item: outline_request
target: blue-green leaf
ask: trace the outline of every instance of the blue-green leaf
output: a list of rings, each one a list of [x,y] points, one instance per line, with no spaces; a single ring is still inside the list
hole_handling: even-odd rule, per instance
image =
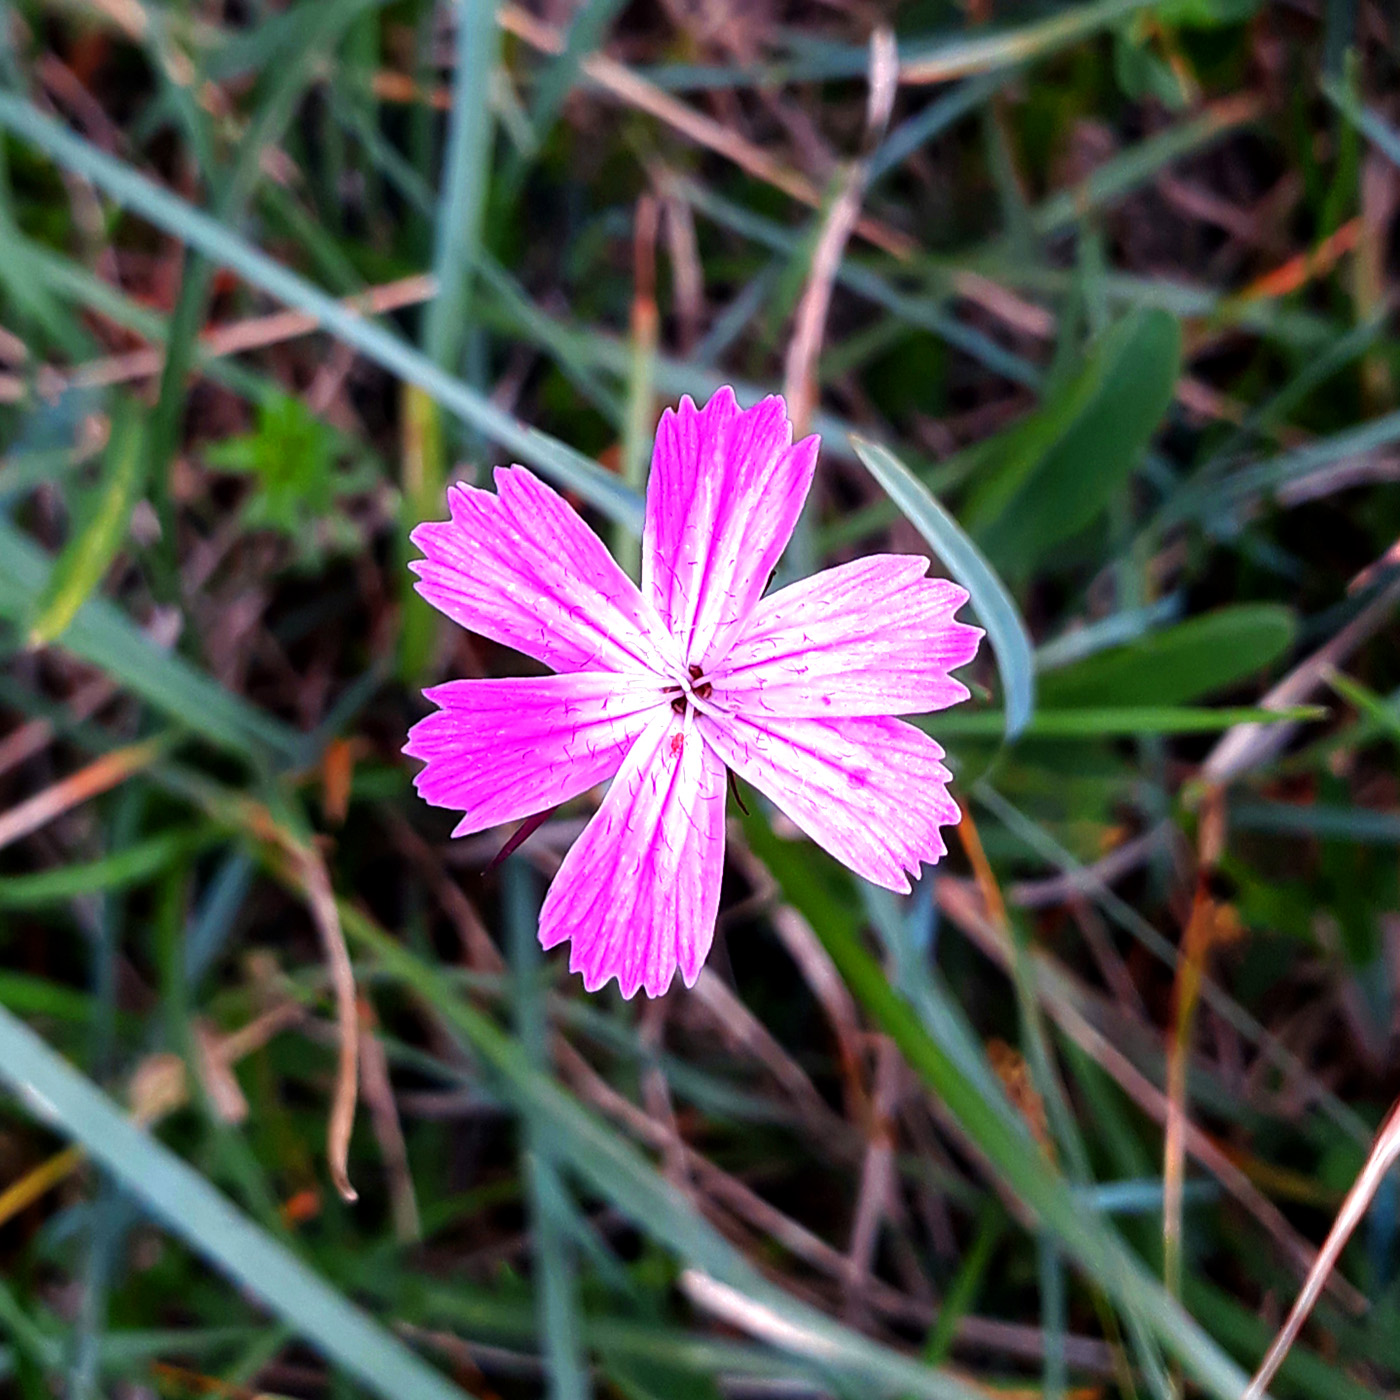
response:
[[[1032,648],[1026,627],[1005,585],[970,538],[927,488],[884,446],[852,436],[852,444],[864,465],[933,549],[955,579],[969,592],[972,606],[987,633],[994,652],[1005,695],[1005,733],[1008,740],[1014,739],[1030,721],[1035,705],[1035,680]]]

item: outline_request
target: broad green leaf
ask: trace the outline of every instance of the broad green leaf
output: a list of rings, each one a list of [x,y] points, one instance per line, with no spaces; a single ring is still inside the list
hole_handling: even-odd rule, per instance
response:
[[[1017,608],[1004,584],[964,531],[917,478],[887,448],[852,435],[852,443],[863,464],[929,544],[953,576],[970,594],[971,603],[994,651],[1005,694],[1005,735],[1010,741],[1029,724],[1035,705],[1034,663],[1030,640]]]
[[[1288,651],[1295,634],[1295,615],[1282,605],[1260,604],[1224,608],[1142,637],[1122,647],[1104,651],[1041,678],[1043,701],[1054,708],[1132,706],[1173,707],[1183,705],[1254,677]]]
[[[29,634],[30,644],[37,647],[51,643],[63,634],[85,601],[98,588],[125,540],[127,525],[145,478],[144,430],[138,409],[130,402],[114,413],[97,505],[90,520],[77,530],[60,556],[37,603]]]
[[[1023,576],[1054,547],[1084,529],[1122,492],[1170,403],[1181,360],[1181,331],[1174,317],[1159,309],[1137,310],[1109,329],[1092,347],[1085,364],[1025,425],[1018,425],[1005,436],[1007,456],[996,465],[969,505],[969,528],[990,557]]]
[[[1190,96],[1175,71],[1153,48],[1150,37],[1122,29],[1113,35],[1114,74],[1120,88],[1127,97],[1135,101],[1156,100],[1172,111],[1180,112],[1189,104]]]
[[[977,472],[962,511],[965,527],[976,536],[996,521],[1054,448],[1073,428],[1094,403],[1101,390],[1109,360],[1103,353],[1093,354],[1078,372],[1057,386],[1035,410],[1000,433],[975,444]]]

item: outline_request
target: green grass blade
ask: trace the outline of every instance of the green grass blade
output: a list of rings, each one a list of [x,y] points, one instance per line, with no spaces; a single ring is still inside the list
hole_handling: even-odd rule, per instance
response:
[[[1021,733],[1032,720],[1035,703],[1035,680],[1032,647],[1024,623],[1004,584],[960,526],[915,476],[889,450],[877,444],[853,436],[854,449],[871,474],[939,556],[955,579],[969,592],[973,606],[994,651],[1005,694],[1005,735],[1009,741]]]
[[[1322,91],[1345,118],[1361,132],[1381,152],[1395,165],[1400,166],[1400,134],[1374,109],[1362,105],[1344,83],[1336,79],[1327,79],[1322,85]]]
[[[1231,807],[1231,823],[1239,829],[1323,840],[1338,840],[1377,845],[1400,845],[1400,815],[1395,812],[1337,805],[1258,801],[1237,803]]]
[[[1389,736],[1391,740],[1400,743],[1400,712],[1393,699],[1389,702],[1343,673],[1335,671],[1326,676],[1327,683],[1337,693],[1357,708],[1369,723],[1369,729]]]
[[[113,415],[105,473],[96,510],[88,524],[74,535],[52,569],[29,632],[30,646],[47,646],[63,634],[83,604],[98,587],[125,540],[127,525],[146,475],[145,437],[138,411],[129,403]]]
[[[1002,79],[998,77],[980,76],[966,81],[903,122],[887,135],[866,164],[868,184],[872,185],[883,175],[900,165],[911,155],[988,100],[1000,87]]]
[[[582,60],[601,45],[613,20],[625,5],[626,0],[583,0],[569,26],[562,51],[550,61],[537,82],[529,111],[537,140],[544,137],[578,78]]]
[[[572,1207],[556,1163],[550,1119],[527,1114],[524,1126],[523,1171],[531,1215],[540,1340],[549,1364],[550,1400],[586,1400],[592,1389],[581,1338],[574,1261],[564,1216]],[[518,1035],[536,1073],[548,1065],[548,1026],[543,987],[543,960],[538,940],[537,900],[532,889],[533,872],[519,860],[509,860],[503,871],[505,915],[514,975]]]
[[[924,1355],[931,1365],[940,1363],[949,1355],[961,1318],[973,1308],[995,1251],[1005,1232],[1005,1220],[998,1208],[990,1206],[983,1209],[971,1247],[963,1256],[951,1284],[941,1300],[934,1326],[925,1342]]]
[[[1258,115],[1253,102],[1229,102],[1186,119],[1134,145],[1101,165],[1080,184],[1052,195],[1031,212],[1031,225],[1044,238],[1062,231],[1154,179],[1163,169],[1188,155],[1207,147]]]
[[[1274,492],[1287,484],[1348,459],[1374,452],[1400,440],[1400,410],[1366,421],[1287,452],[1237,470],[1212,482],[1183,489],[1163,507],[1158,523],[1159,529],[1192,518],[1206,519],[1252,496]]]
[[[433,268],[439,290],[427,308],[423,338],[423,352],[449,374],[458,368],[469,325],[471,284],[479,258],[491,167],[491,152],[494,129],[491,101],[491,82],[501,39],[493,0],[464,0],[455,7],[456,49],[451,114],[436,222],[436,245]]]
[[[82,896],[111,892],[141,884],[155,877],[192,849],[200,841],[177,831],[170,831],[137,843],[94,861],[66,865],[34,873],[0,877],[0,911],[36,908]]]
[[[1198,708],[1188,707],[1121,706],[1074,709],[1039,709],[1021,735],[1027,739],[1084,740],[1150,735],[1217,733],[1239,724],[1314,721],[1327,718],[1328,710],[1318,706],[1298,706],[1281,712],[1247,707]],[[998,711],[960,713],[955,711],[917,720],[920,726],[939,739],[994,737],[1004,729],[1004,716]]]
[[[320,1352],[387,1400],[462,1400],[462,1394],[368,1316],[351,1305],[292,1254],[252,1224],[194,1170],[124,1116],[110,1100],[9,1013],[0,1008],[0,1078],[66,1137],[76,1142],[175,1235],[263,1303]]]

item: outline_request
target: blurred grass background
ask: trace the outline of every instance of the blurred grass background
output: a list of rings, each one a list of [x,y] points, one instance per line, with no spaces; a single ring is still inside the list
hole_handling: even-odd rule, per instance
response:
[[[1238,1397],[1298,1290],[1397,1090],[1400,426],[1393,310],[1400,152],[1396,12],[1376,0],[1092,0],[1083,4],[845,0],[395,0],[27,0],[3,7],[0,131],[0,1390],[17,1396],[756,1397]],[[398,749],[436,679],[512,672],[520,659],[443,624],[410,593],[406,528],[441,513],[443,484],[518,459],[559,485],[631,559],[651,434],[662,405],[726,382],[807,405],[825,450],[793,573],[880,549],[929,552],[968,585],[988,636],[970,705],[928,721],[954,766],[963,838],[907,900],[859,884],[756,801],[734,820],[718,944],[698,988],[652,1003],[588,996],[533,939],[540,893],[589,807],[559,813],[498,872],[482,873],[501,837],[449,841],[452,817],[419,804]],[[1399,1198],[1385,1181],[1272,1392],[1334,1400],[1393,1393],[1400,1380]],[[347,1158],[357,1204],[334,1189],[337,1067],[356,1048],[362,1097]],[[344,938],[355,990],[333,970]]]

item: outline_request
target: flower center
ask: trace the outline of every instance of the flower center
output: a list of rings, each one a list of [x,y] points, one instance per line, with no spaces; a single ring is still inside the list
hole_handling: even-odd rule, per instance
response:
[[[713,688],[711,683],[705,678],[703,669],[696,663],[691,663],[686,673],[678,676],[676,685],[666,687],[665,693],[673,696],[671,703],[673,710],[678,714],[685,714],[691,699],[702,702],[710,698]]]

